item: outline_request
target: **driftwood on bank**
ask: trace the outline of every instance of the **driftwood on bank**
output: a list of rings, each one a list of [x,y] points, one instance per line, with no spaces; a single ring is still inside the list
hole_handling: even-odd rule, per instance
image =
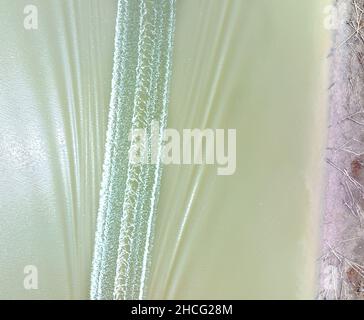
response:
[[[337,0],[335,6],[342,16],[343,23],[338,24],[338,28],[333,31],[333,47],[329,56],[331,68],[331,84],[329,90],[329,108],[328,139],[326,157],[327,164],[323,223],[322,227],[322,254],[320,258],[320,287],[318,295],[318,299],[364,299],[364,0]]]

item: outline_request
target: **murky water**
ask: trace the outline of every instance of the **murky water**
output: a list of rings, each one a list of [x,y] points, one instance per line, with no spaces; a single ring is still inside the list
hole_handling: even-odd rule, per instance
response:
[[[178,2],[174,63],[168,126],[181,130],[185,128],[237,128],[237,170],[234,176],[217,176],[215,166],[166,166],[162,180],[161,199],[158,214],[149,298],[314,298],[316,240],[319,215],[317,204],[318,171],[324,137],[323,130],[326,103],[322,100],[326,89],[324,84],[327,32],[323,27],[323,1],[262,0],[256,1],[203,1],[188,0]]]
[[[38,30],[25,30],[23,26],[24,8],[28,1],[0,1],[0,18],[2,31],[0,37],[0,93],[0,192],[1,196],[0,251],[0,298],[88,298],[90,269],[104,149],[106,124],[110,94],[114,31],[116,11],[116,1],[69,1],[45,0],[31,2],[38,7]],[[34,265],[38,268],[39,290],[25,290],[23,284],[24,275],[23,270],[26,265]]]
[[[329,34],[323,27],[325,0],[231,0],[178,0],[177,8],[173,70],[168,126],[181,130],[185,128],[237,128],[237,168],[234,176],[216,176],[216,166],[165,166],[155,234],[148,298],[314,298],[317,227],[319,220],[318,188],[320,179],[320,156],[324,140],[326,74],[325,63]],[[0,251],[0,298],[88,298],[89,294],[92,250],[95,231],[110,93],[115,21],[117,0],[60,1],[33,0],[39,10],[39,30],[25,30],[23,24],[25,0],[3,0],[0,4],[1,41],[0,58],[0,192],[1,196]],[[39,289],[30,291],[23,289],[24,268],[27,264],[38,267]]]

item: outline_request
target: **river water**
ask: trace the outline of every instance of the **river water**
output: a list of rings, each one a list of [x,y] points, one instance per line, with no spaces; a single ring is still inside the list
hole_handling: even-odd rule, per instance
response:
[[[186,128],[237,129],[236,173],[230,176],[218,176],[214,165],[174,165],[164,166],[146,297],[152,299],[237,298],[311,298],[315,296],[316,270],[320,213],[320,183],[322,175],[322,154],[325,138],[327,72],[326,59],[329,43],[329,31],[324,28],[324,8],[330,1],[303,0],[177,0],[173,63],[169,109],[168,126],[181,131]],[[111,86],[117,0],[60,1],[37,0],[32,2],[38,9],[39,29],[26,31],[23,24],[25,0],[3,0],[0,4],[1,41],[0,58],[0,216],[0,298],[32,298],[87,299],[89,295],[91,266],[102,172]],[[31,265],[38,269],[38,290],[26,290],[23,283],[25,267]]]

